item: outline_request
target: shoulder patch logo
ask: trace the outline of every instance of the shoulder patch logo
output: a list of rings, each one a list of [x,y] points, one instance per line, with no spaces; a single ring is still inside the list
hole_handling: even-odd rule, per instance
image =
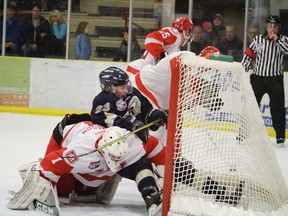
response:
[[[68,162],[72,164],[73,163],[77,162],[79,159],[75,151],[73,150],[71,150],[65,153],[65,157],[67,157]]]
[[[91,162],[88,167],[90,169],[97,169],[95,168],[99,167],[100,163],[100,161],[93,161],[95,162]]]
[[[117,110],[122,111],[124,111],[125,110],[127,106],[126,102],[121,99],[117,101],[116,104]]]

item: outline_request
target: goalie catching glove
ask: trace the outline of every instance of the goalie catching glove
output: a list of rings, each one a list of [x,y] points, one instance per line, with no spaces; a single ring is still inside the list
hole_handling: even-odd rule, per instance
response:
[[[154,109],[148,113],[147,118],[147,123],[149,123],[158,120],[158,122],[153,125],[149,127],[152,131],[157,131],[159,128],[160,127],[167,123],[168,119],[168,110],[164,109]]]
[[[132,131],[133,131],[144,126],[144,123],[141,121],[135,118],[134,116],[130,115],[125,118],[125,125],[127,130]],[[145,128],[135,133],[143,142],[147,142],[149,134],[149,132],[147,128]]]

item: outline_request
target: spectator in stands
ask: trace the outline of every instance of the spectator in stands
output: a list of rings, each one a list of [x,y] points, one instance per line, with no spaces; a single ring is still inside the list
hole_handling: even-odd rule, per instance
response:
[[[118,61],[122,60],[123,62],[127,62],[128,47],[128,43],[129,33],[127,27],[123,32],[123,39],[120,45],[120,47],[118,51],[117,51],[113,60],[114,61]],[[131,49],[131,58],[130,60],[132,61],[140,58],[141,56],[142,55],[140,46],[135,35],[132,32]]]
[[[50,54],[53,55],[64,56],[65,54],[66,37],[67,31],[67,26],[64,21],[62,16],[61,12],[55,9],[56,10],[51,11],[50,15],[51,35],[51,39]]]
[[[15,55],[19,55],[20,49],[20,48],[23,44],[22,38],[23,36],[23,26],[21,22],[19,22],[19,21],[15,14],[16,14],[16,4],[11,2],[7,4],[7,9],[6,30],[5,51],[5,55],[9,55],[11,56]],[[0,52],[2,52],[2,47],[3,37],[2,39],[3,31],[3,15],[0,19],[0,41],[1,43]]]
[[[195,53],[197,55],[201,54],[200,53],[205,47],[206,46],[204,41],[202,33],[203,33],[203,30],[201,26],[197,25],[195,25],[194,30],[194,38],[192,42],[191,43],[191,51]]]
[[[88,22],[83,21],[78,24],[76,32],[75,45],[75,55],[76,59],[81,60],[89,60],[92,53],[92,46],[90,36],[90,26]]]
[[[221,14],[217,14],[214,16],[213,23],[212,40],[211,45],[217,47],[219,47],[219,44],[224,37],[225,39],[225,32],[224,19],[222,15]]]
[[[38,4],[33,4],[32,9],[32,16],[26,22],[24,26],[24,43],[25,43],[21,48],[22,54],[23,56],[38,57],[45,57],[47,53],[49,46],[49,40],[51,35],[51,31],[49,22],[42,16],[41,15],[41,6]]]
[[[235,25],[231,24],[230,24],[226,26],[226,37],[220,42],[219,47],[219,48],[223,55],[224,54],[233,56],[234,60],[239,62],[242,60],[243,54],[243,41],[238,38],[236,34],[236,29]]]
[[[247,37],[247,46],[249,46],[255,37],[260,34],[260,28],[258,23],[254,24],[251,24],[249,27]]]
[[[212,38],[213,26],[211,22],[207,21],[205,21],[202,25],[203,31],[202,36],[203,34],[203,39],[205,43],[205,44],[210,45],[212,44]]]

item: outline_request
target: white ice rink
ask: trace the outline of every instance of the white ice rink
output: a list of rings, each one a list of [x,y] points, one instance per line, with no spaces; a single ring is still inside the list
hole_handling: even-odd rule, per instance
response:
[[[52,131],[55,126],[63,117],[47,116],[41,116],[24,114],[0,113],[0,137],[1,141],[0,174],[0,216],[41,216],[46,214],[36,211],[13,211],[6,208],[6,205],[12,197],[8,194],[8,190],[18,191],[21,187],[21,179],[18,173],[18,167],[24,164],[38,159],[38,158],[43,156]],[[115,197],[110,205],[106,206],[98,204],[93,205],[81,204],[70,206],[67,205],[61,206],[61,216],[77,216],[81,215],[90,216],[142,216],[147,215],[144,202],[139,193],[134,182],[127,180],[122,180]],[[287,185],[288,181],[288,144],[283,148],[279,148],[274,143],[274,139],[271,139],[278,161]]]

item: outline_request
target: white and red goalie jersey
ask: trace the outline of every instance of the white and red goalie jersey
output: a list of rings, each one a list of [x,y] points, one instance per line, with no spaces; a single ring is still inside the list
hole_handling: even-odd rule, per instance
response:
[[[182,41],[180,33],[176,28],[172,27],[166,27],[162,29],[161,30],[152,32],[146,36],[144,44],[146,50],[143,56],[143,59],[147,62],[145,63],[155,65],[156,63],[156,59],[162,58],[161,57],[161,53],[165,52],[164,51],[168,54],[170,54],[174,52],[180,51],[180,47],[183,41]]]
[[[99,125],[92,124],[91,122],[81,122],[76,124],[66,126],[64,130],[62,145],[62,148],[56,151],[53,151],[46,155],[36,169],[37,170],[41,170],[44,176],[56,183],[57,183],[61,175],[71,173],[83,184],[92,187],[97,187],[116,173],[110,170],[104,158],[101,153],[95,150],[97,147],[98,142],[101,138],[105,131],[112,128],[105,128]],[[127,137],[127,142],[129,147],[129,151],[120,165],[116,168],[116,172],[136,162],[146,154],[142,141],[134,135],[132,135]],[[96,152],[80,157],[78,156],[94,150]],[[152,137],[147,142],[158,142],[158,140]],[[126,130],[120,128],[118,130]],[[124,133],[129,133],[129,130]]]

